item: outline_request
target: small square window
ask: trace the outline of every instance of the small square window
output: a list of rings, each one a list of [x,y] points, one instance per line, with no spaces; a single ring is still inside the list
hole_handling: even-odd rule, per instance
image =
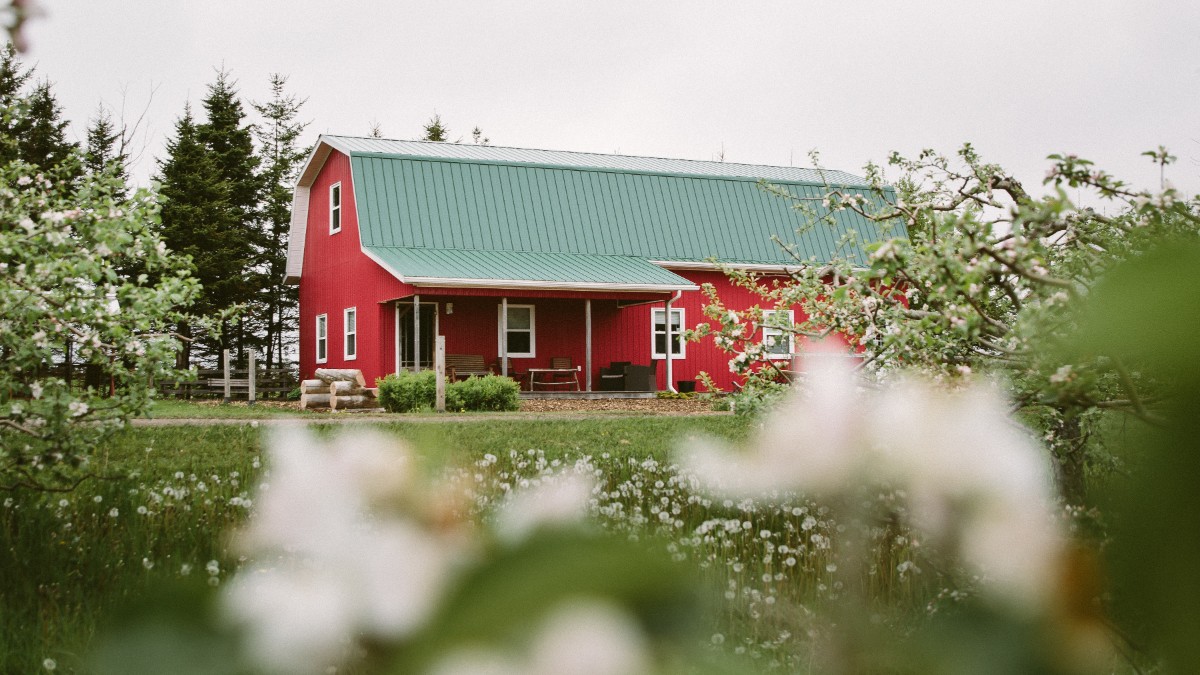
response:
[[[653,342],[651,359],[662,359],[666,357],[667,337],[666,323],[665,321],[666,313],[665,309],[652,309],[652,334]],[[671,340],[672,344],[671,359],[681,359],[686,358],[686,344],[681,336],[685,326],[684,317],[684,310],[680,308],[671,308]]]
[[[774,324],[778,326],[781,321],[788,326],[792,326],[794,322],[794,314],[792,310],[763,310],[763,321],[762,330],[764,347],[769,359],[778,360],[791,358],[793,350],[793,334],[789,331],[769,324]]]
[[[510,304],[506,306],[508,311],[507,324],[507,353],[510,358],[535,358],[535,313],[533,305],[514,305]],[[498,318],[501,310],[498,306]],[[503,345],[497,351],[502,351]]]

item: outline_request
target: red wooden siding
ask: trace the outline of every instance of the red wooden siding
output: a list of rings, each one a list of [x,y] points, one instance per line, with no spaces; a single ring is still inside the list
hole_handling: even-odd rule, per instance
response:
[[[315,367],[360,368],[369,382],[395,370],[395,300],[420,294],[422,303],[438,303],[438,322],[450,353],[483,355],[489,363],[498,357],[498,306],[502,295],[512,304],[535,305],[535,358],[513,360],[517,370],[548,365],[551,357],[570,356],[577,365],[585,364],[584,299],[592,298],[593,377],[612,360],[650,364],[652,351],[651,311],[662,308],[667,294],[598,293],[525,289],[416,288],[401,282],[361,252],[356,205],[348,157],[333,151],[311,186],[306,241],[300,287],[300,360],[302,377],[310,377]],[[673,360],[675,381],[694,380],[700,372],[708,372],[720,388],[728,391],[734,384],[728,366],[729,355],[716,348],[711,339],[686,345],[686,358]],[[758,297],[728,283],[720,272],[684,271],[678,273],[697,284],[712,283],[727,306],[745,308],[757,303]],[[706,299],[700,291],[687,291],[672,306],[683,309],[686,329],[708,320],[701,311]],[[344,309],[357,308],[358,358],[344,359]],[[329,234],[329,187],[339,181],[342,186],[341,232]],[[325,364],[316,364],[315,317],[320,314],[328,314],[328,358]],[[657,364],[659,388],[667,387],[664,361]],[[454,303],[453,314],[446,314],[446,302]],[[655,302],[621,307],[627,303],[650,300]]]
[[[394,367],[394,311],[391,305],[380,303],[412,293],[410,289],[363,254],[359,242],[358,223],[349,160],[344,154],[332,152],[311,187],[306,239],[300,288],[300,365],[302,377],[309,377],[317,367],[362,369],[369,383]],[[344,360],[344,310],[350,307],[357,308],[357,359]],[[328,361],[324,364],[316,364],[315,318],[321,314],[328,314]],[[329,187],[338,182],[342,185],[341,231],[329,234]]]

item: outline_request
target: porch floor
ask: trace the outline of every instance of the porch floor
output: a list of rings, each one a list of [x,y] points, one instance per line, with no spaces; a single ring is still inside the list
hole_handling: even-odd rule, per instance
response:
[[[547,399],[588,400],[611,399],[656,399],[656,392],[605,391],[522,391],[518,394],[520,399]]]

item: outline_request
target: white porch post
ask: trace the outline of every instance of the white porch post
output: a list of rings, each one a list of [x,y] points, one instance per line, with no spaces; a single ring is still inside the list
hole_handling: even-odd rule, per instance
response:
[[[501,372],[502,376],[508,377],[508,354],[507,331],[507,296],[502,297],[501,307],[500,332],[500,352]]]
[[[419,295],[413,295],[413,302],[414,350],[414,372],[420,372],[420,302]]]
[[[673,362],[674,348],[672,328],[672,316],[671,312],[672,298],[668,298],[665,302],[665,318],[666,348],[665,350],[666,362],[665,372],[666,376],[666,387],[668,391],[675,392],[673,377]]]
[[[394,345],[395,356],[394,365],[394,370],[397,375],[401,370],[401,342],[400,319],[400,301],[394,302],[394,322],[395,326]]]
[[[585,343],[586,347],[585,366],[586,370],[585,383],[585,391],[592,391],[592,371],[593,367],[592,354],[592,323],[591,300],[586,298],[585,303]]]
[[[446,388],[445,377],[446,373],[445,364],[445,337],[441,335],[435,335],[435,342],[434,367],[436,375],[435,380],[435,410],[440,413],[444,413],[446,409],[445,399]]]

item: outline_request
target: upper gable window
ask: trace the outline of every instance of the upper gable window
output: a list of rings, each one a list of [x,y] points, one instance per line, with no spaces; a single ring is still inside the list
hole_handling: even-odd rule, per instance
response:
[[[329,198],[330,208],[330,216],[329,220],[330,226],[330,235],[339,232],[341,228],[341,211],[342,193],[340,182],[333,184],[330,188],[330,194]]]

